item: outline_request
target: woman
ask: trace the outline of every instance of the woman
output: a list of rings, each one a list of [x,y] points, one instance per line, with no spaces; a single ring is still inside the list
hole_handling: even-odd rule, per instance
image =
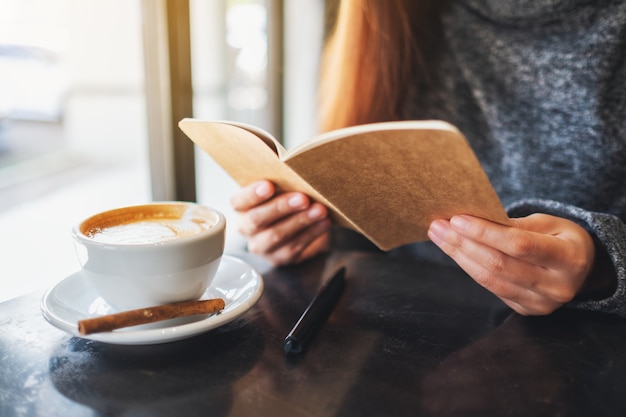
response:
[[[327,130],[361,123],[400,119],[443,119],[456,125],[469,140],[512,219],[512,228],[465,215],[433,221],[428,232],[432,243],[411,245],[398,251],[419,256],[429,252],[433,243],[478,282],[522,315],[547,315],[565,304],[626,316],[626,15],[626,1],[549,0],[526,2],[514,0],[457,0],[440,7],[441,2],[343,0],[340,7],[335,28],[326,50],[322,83],[322,129]],[[262,181],[241,189],[232,197],[232,205],[240,214],[239,231],[248,237],[249,249],[278,265],[303,261],[332,247],[327,209],[300,193],[275,194],[272,183]]]

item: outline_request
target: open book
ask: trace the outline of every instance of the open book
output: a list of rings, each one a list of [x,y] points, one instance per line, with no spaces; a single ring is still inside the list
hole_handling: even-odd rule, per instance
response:
[[[407,243],[427,240],[427,230],[431,221],[440,218],[448,219],[457,214],[468,214],[509,225],[509,220],[496,193],[464,136],[453,125],[440,121],[405,121],[368,124],[336,130],[319,136],[287,150],[267,132],[252,126],[233,122],[184,119],[178,124],[185,134],[211,157],[238,183],[243,186],[260,179],[273,181],[281,191],[301,191],[328,207],[334,220],[339,224],[361,233],[383,250],[389,250]]]

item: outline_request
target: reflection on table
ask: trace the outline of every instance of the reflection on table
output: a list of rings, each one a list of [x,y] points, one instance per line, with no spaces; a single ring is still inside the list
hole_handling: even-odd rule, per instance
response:
[[[46,323],[39,314],[39,293],[0,304],[0,415],[93,416],[142,415],[159,416],[457,416],[614,416],[626,409],[626,321],[605,315],[565,309],[547,317],[523,317],[513,313],[492,295],[481,288],[456,267],[368,253],[345,252],[299,265],[263,271],[265,291],[257,305],[236,321],[190,339],[170,343],[144,346],[123,346],[95,342],[69,336]],[[347,266],[347,284],[338,306],[302,356],[284,356],[283,340],[328,273],[340,265]]]

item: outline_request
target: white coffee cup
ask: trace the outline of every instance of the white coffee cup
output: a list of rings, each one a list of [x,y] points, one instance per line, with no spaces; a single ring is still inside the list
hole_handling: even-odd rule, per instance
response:
[[[96,214],[82,221],[71,230],[84,278],[89,279],[104,301],[119,311],[134,309],[163,304],[197,299],[202,296],[211,283],[217,271],[224,249],[226,220],[222,213],[212,208],[189,202],[156,202],[143,205],[119,208]]]

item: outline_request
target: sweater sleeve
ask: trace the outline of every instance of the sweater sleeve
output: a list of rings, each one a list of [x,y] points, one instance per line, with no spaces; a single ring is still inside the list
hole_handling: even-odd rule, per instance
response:
[[[577,223],[586,229],[596,241],[597,261],[606,258],[613,268],[604,268],[602,273],[610,273],[615,274],[617,280],[614,292],[606,298],[571,302],[567,306],[569,307],[614,314],[626,319],[626,226],[622,220],[614,215],[589,211],[573,206],[549,200],[527,199],[513,203],[506,208],[510,217],[520,217],[539,212],[566,218]]]

